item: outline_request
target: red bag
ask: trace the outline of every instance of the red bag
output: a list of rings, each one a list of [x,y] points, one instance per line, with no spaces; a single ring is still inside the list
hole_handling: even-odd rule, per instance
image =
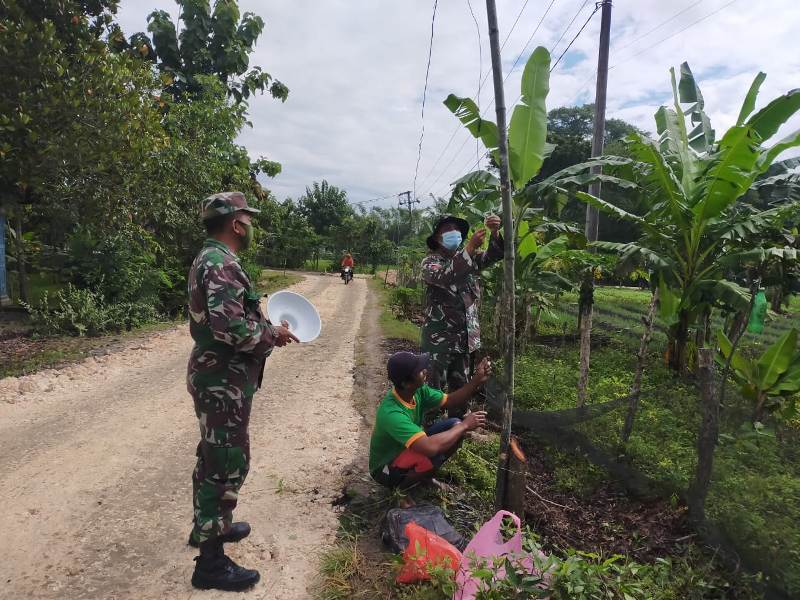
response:
[[[412,522],[406,525],[405,532],[409,542],[403,554],[404,565],[396,579],[397,583],[410,584],[430,580],[429,567],[441,566],[458,571],[462,556],[460,551],[441,537]]]

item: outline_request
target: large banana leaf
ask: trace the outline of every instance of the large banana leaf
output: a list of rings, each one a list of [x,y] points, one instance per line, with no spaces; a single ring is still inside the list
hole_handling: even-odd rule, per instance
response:
[[[473,100],[469,98],[461,98],[451,94],[445,99],[444,104],[467,128],[474,137],[481,140],[486,148],[490,151],[495,161],[499,163],[499,157],[497,150],[499,143],[497,124],[481,118],[479,109]]]
[[[742,356],[740,352],[735,351],[731,360],[731,365],[738,374],[744,379],[749,381],[753,379],[754,368],[751,362]],[[731,355],[733,348],[732,343],[723,331],[721,329],[716,333],[721,354],[727,360]]]
[[[789,368],[780,378],[776,384],[771,388],[770,393],[776,395],[788,395],[797,393],[800,389],[800,357],[796,357],[795,361]]]
[[[797,337],[798,333],[796,329],[792,328],[779,338],[777,342],[768,348],[766,352],[760,357],[756,364],[758,376],[757,386],[763,390],[767,390],[773,386],[778,380],[780,376],[786,372],[796,357]]]
[[[743,125],[745,121],[752,113],[755,108],[755,102],[761,86],[766,78],[766,73],[760,72],[755,78],[744,100],[736,125],[739,126]]]
[[[687,290],[686,297],[705,298],[711,298],[717,304],[732,310],[745,311],[749,309],[751,296],[749,290],[739,285],[734,282],[722,279],[706,279],[695,282],[691,289]]]
[[[511,120],[508,135],[510,172],[516,189],[521,189],[538,173],[544,160],[547,130],[547,112],[545,103],[549,88],[550,54],[544,47],[537,47],[529,58],[522,75],[521,90],[522,94],[521,103],[515,107]]]
[[[530,224],[526,221],[519,221],[517,236],[519,240],[517,248],[517,252],[522,259],[525,259],[532,254],[536,253],[539,248],[535,233],[530,230]]]
[[[613,216],[619,219],[640,225],[645,225],[644,219],[638,216],[628,212],[606,201],[586,192],[578,191],[575,194],[576,198],[596,208],[602,212]]]
[[[795,89],[775,99],[766,106],[754,114],[746,123],[760,136],[760,141],[764,142],[776,134],[779,128],[800,109],[800,89]]]
[[[596,182],[600,182],[615,185],[620,188],[627,189],[632,189],[637,187],[636,183],[628,180],[601,173],[580,173],[580,174],[564,177],[557,182],[561,186],[573,185],[579,187],[584,187]]]
[[[631,134],[626,139],[629,149],[635,158],[648,166],[645,176],[646,180],[657,188],[667,198],[670,213],[678,225],[684,228],[688,226],[690,212],[687,206],[687,199],[681,184],[672,168],[653,141],[638,134]]]
[[[539,265],[559,254],[565,252],[569,246],[569,240],[567,236],[560,236],[541,246],[540,246],[536,254],[535,262]]]
[[[800,146],[800,129],[787,136],[767,150],[762,152],[758,160],[758,165],[759,173],[763,173],[767,171],[777,157],[784,151],[794,147]]]
[[[689,134],[689,145],[697,152],[708,152],[715,141],[715,133],[708,117],[704,110],[704,99],[688,64],[684,62],[680,68],[679,95],[681,103],[690,105],[683,113],[690,115],[690,120],[695,127]]]
[[[700,198],[692,207],[700,222],[718,216],[749,189],[756,175],[755,168],[759,155],[760,136],[749,126],[734,126],[727,131],[719,143],[719,149],[711,158],[700,192]]]
[[[628,268],[641,265],[649,267],[656,270],[673,268],[674,264],[671,261],[663,257],[656,252],[637,243],[622,243],[614,242],[598,241],[590,243],[592,246],[604,251],[617,253],[620,257],[620,267],[624,268]]]

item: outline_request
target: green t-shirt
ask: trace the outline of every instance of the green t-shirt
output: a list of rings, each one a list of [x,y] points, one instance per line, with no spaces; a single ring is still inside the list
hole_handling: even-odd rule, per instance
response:
[[[388,392],[381,402],[377,410],[375,424],[370,443],[369,467],[370,473],[375,473],[394,460],[404,449],[409,447],[420,437],[426,434],[421,426],[426,412],[444,405],[448,397],[441,391],[427,386],[423,386],[415,392],[413,404],[406,403],[393,389]]]

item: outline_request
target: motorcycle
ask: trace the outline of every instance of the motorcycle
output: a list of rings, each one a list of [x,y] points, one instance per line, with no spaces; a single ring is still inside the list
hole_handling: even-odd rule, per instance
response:
[[[353,271],[352,267],[343,267],[341,277],[344,281],[346,286],[352,279],[353,277]]]

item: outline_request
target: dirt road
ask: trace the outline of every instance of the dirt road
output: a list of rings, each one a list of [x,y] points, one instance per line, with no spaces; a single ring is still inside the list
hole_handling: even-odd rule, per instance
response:
[[[194,591],[189,583],[195,552],[185,544],[191,523],[191,474],[198,434],[196,421],[184,381],[186,362],[191,344],[186,326],[154,335],[138,347],[70,367],[0,383],[0,592],[2,598],[114,599],[231,598],[230,594]],[[264,388],[255,396],[251,428],[252,468],[241,495],[237,517],[253,524],[253,535],[236,545],[229,545],[231,555],[245,565],[261,570],[262,580],[246,598],[294,599],[310,597],[319,552],[332,540],[338,523],[330,502],[341,492],[341,469],[354,460],[363,423],[352,404],[354,343],[368,294],[366,281],[358,278],[346,287],[335,277],[311,276],[293,288],[314,302],[323,318],[323,333],[315,342],[276,350],[268,361]]]

